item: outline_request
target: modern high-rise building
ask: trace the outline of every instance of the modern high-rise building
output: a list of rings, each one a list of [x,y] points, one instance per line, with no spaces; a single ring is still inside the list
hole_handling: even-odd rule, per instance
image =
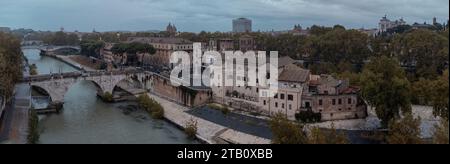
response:
[[[252,20],[245,18],[240,18],[233,20],[233,32],[238,33],[251,32],[252,30]]]

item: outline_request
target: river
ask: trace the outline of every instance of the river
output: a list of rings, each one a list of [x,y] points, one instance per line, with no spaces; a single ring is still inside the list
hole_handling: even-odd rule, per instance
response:
[[[41,117],[39,122],[40,136],[40,143],[45,144],[189,144],[198,142],[187,139],[183,131],[166,121],[152,119],[145,111],[139,110],[128,110],[124,108],[132,103],[122,103],[108,104],[103,102],[96,97],[96,86],[90,82],[81,81],[71,87],[65,97],[65,102],[61,114],[54,114]],[[30,64],[36,64],[39,74],[44,74],[60,72],[67,72],[76,71],[76,69],[58,60],[48,57],[39,56],[39,50],[31,49],[24,49],[23,51]]]

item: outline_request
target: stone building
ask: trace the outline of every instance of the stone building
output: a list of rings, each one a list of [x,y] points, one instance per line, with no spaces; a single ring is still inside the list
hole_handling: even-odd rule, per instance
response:
[[[404,18],[402,18],[398,20],[392,21],[388,19],[386,15],[379,21],[379,25],[378,32],[381,33],[385,32],[389,29],[394,28],[401,25],[406,25],[406,22],[402,19]]]
[[[211,101],[212,93],[210,88],[206,87],[195,87],[175,86],[171,84],[170,77],[158,74],[154,74],[152,82],[152,92],[158,95],[186,106],[191,107],[196,107],[207,104]]]
[[[128,43],[135,42],[144,43],[152,45],[156,50],[156,54],[152,55],[149,55],[145,56],[144,60],[144,64],[146,64],[158,66],[171,67],[170,64],[169,60],[172,53],[176,51],[185,51],[189,53],[193,53],[193,44],[191,41],[184,39],[180,38],[166,37],[129,37],[127,41]]]
[[[257,48],[254,46],[256,46],[255,42],[253,38],[254,37],[252,37],[248,35],[244,35],[240,37],[238,42],[239,50],[243,52],[249,51],[253,51]]]
[[[335,79],[330,75],[312,75],[309,70],[303,69],[295,64],[296,61],[286,57],[279,58],[279,65],[278,90],[274,97],[267,98],[267,88],[261,87],[236,86],[230,87],[213,87],[213,100],[218,103],[224,104],[232,107],[238,109],[270,116],[277,113],[282,113],[292,120],[296,119],[295,115],[303,111],[311,111],[315,113],[321,113],[323,121],[332,120],[363,118],[367,116],[365,103],[358,96],[359,89],[355,87],[349,86],[348,81]],[[224,77],[227,78],[239,79],[249,82],[245,77]],[[261,81],[257,80],[258,85]]]
[[[174,37],[175,37],[177,33],[177,29],[175,25],[172,25],[170,22],[169,24],[166,28],[166,32],[168,32],[169,36]]]

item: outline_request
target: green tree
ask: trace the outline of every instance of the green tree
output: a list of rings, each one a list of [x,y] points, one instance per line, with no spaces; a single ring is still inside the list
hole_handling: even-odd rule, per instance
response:
[[[431,102],[433,106],[434,110],[434,115],[439,116],[448,120],[449,118],[449,71],[448,69],[444,71],[443,75],[433,82],[431,86]]]
[[[412,103],[414,104],[425,105],[429,105],[431,101],[433,93],[433,83],[436,83],[432,80],[424,79],[425,78],[420,78],[419,81],[414,82],[412,83],[411,92],[412,98]]]
[[[375,108],[377,115],[381,120],[382,127],[387,127],[388,123],[390,120],[399,118],[401,112],[406,113],[411,111],[410,94],[410,86],[409,82],[406,78],[403,70],[395,59],[392,59],[385,56],[377,58],[372,58],[370,63],[365,66],[361,76],[362,90],[362,94],[369,104]]]
[[[423,141],[420,137],[421,133],[420,128],[421,121],[420,118],[413,118],[412,114],[408,113],[402,119],[398,120],[391,120],[389,124],[388,134],[387,139],[387,143],[392,144],[421,144],[424,142]]]
[[[100,51],[103,47],[105,43],[103,41],[87,40],[83,40],[80,44],[81,50],[81,54],[86,56],[99,58],[100,56]]]
[[[428,79],[435,78],[438,74],[438,72],[443,70],[446,63],[449,59],[448,51],[449,45],[448,37],[445,37],[436,32],[424,29],[420,29],[418,30],[414,30],[408,33],[397,35],[396,34],[392,40],[390,48],[395,56],[405,65],[410,66],[415,66],[417,69],[417,77],[423,77]]]
[[[272,117],[270,121],[270,127],[273,134],[273,136],[272,143],[277,144],[306,144],[308,143],[308,139],[306,134],[303,130],[303,126],[302,126],[287,119],[283,114],[279,113]]]
[[[309,144],[349,144],[350,142],[344,132],[338,132],[335,128],[333,124],[332,127],[332,128],[328,130],[322,129],[316,127],[311,129],[310,133],[308,136],[309,140]]]
[[[440,124],[435,126],[435,130],[433,136],[433,143],[436,144],[449,144],[449,121],[446,119],[442,119],[440,123]]]
[[[0,96],[4,97],[7,101],[12,95],[15,83],[19,81],[22,77],[22,67],[23,57],[20,45],[20,40],[11,34],[7,34],[0,32],[0,75],[1,73],[0,80]]]
[[[369,38],[367,35],[356,30],[344,30],[340,28],[337,28],[323,35],[319,36],[315,43],[313,44],[314,54],[310,54],[315,58],[321,59],[319,61],[330,62],[336,65],[342,61],[349,62],[353,64],[359,64],[363,62],[368,56],[370,52],[369,46]]]

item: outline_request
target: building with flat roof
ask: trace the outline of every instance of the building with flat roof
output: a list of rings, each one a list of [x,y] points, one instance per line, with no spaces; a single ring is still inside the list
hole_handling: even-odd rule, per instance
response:
[[[233,32],[235,33],[239,33],[252,32],[252,20],[245,18],[237,18],[239,19],[234,19],[233,22]]]

